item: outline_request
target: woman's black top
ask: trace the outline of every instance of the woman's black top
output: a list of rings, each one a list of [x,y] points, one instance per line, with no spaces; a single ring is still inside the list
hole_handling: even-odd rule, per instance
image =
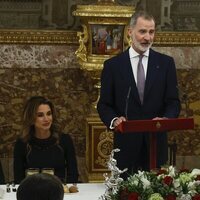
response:
[[[54,174],[60,178],[63,182],[70,183],[77,183],[78,179],[78,173],[77,164],[73,142],[69,134],[61,134],[58,145],[56,139],[52,136],[46,139],[39,139],[35,137],[31,138],[29,144],[30,148],[29,149],[27,143],[24,143],[21,139],[17,139],[14,149],[14,179],[15,183],[19,183],[25,178],[26,174],[26,170],[30,168],[38,168],[41,170],[45,168],[54,168]]]

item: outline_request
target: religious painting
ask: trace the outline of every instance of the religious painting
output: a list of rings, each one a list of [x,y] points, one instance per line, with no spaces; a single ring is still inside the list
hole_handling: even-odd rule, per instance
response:
[[[91,25],[92,39],[92,43],[91,41],[92,47],[92,54],[103,55],[116,55],[123,51],[123,46],[124,28],[125,28],[124,25],[100,25],[94,24],[96,25]]]

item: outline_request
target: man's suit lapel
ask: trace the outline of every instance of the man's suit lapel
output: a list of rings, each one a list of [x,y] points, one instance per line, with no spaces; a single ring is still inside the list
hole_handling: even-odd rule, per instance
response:
[[[120,64],[124,67],[122,67],[120,72],[123,76],[124,79],[127,83],[127,87],[131,86],[131,93],[134,97],[135,101],[136,101],[141,104],[140,100],[136,84],[133,74],[132,68],[129,55],[129,51],[127,50],[126,50],[123,55],[122,63]],[[147,97],[150,90],[153,84],[153,83],[157,76],[160,68],[158,61],[158,57],[156,54],[156,52],[151,49],[150,50],[148,64],[148,66],[146,78],[144,96],[144,104],[145,102],[145,97]]]
[[[153,84],[153,83],[157,76],[159,71],[160,66],[159,65],[158,61],[158,57],[154,51],[150,49],[148,64],[146,79],[145,83],[144,100],[145,103],[145,97],[146,97],[150,94],[148,94]]]
[[[127,83],[128,87],[131,87],[131,93],[134,97],[135,100],[139,102],[138,103],[140,102],[139,96],[136,84],[133,73],[131,64],[129,54],[129,50],[126,50],[123,55],[122,64],[120,64],[124,67],[122,69],[121,67],[121,72],[120,72],[123,76],[124,79]]]

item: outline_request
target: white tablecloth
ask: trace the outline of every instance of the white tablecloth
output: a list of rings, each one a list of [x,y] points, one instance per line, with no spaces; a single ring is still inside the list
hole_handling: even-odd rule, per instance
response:
[[[104,194],[105,190],[105,185],[101,183],[88,183],[84,184],[77,184],[79,191],[78,193],[68,193],[64,195],[64,200],[98,200],[99,197]],[[8,193],[6,191],[6,186],[4,185],[0,185],[0,189],[4,191],[3,198],[0,198],[0,199],[7,200],[16,200],[16,192],[12,192]],[[10,187],[11,189],[12,190],[12,187]]]

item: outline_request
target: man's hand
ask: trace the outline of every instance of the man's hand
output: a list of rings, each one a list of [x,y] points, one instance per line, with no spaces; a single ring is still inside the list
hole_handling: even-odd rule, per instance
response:
[[[120,117],[115,120],[114,119],[113,126],[116,127],[121,123],[124,121],[126,121],[126,118],[122,116]]]

